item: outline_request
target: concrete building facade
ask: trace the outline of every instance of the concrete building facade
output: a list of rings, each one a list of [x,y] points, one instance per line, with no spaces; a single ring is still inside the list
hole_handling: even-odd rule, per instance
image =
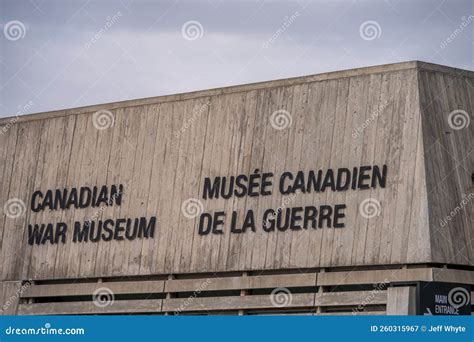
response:
[[[0,238],[0,302],[3,314],[111,314],[134,313],[173,314],[451,314],[441,310],[471,311],[470,287],[474,282],[474,152],[474,124],[470,122],[474,111],[474,72],[420,62],[406,62],[260,83],[92,106],[0,119]],[[432,295],[426,291],[435,291],[439,300],[435,309],[423,302]]]

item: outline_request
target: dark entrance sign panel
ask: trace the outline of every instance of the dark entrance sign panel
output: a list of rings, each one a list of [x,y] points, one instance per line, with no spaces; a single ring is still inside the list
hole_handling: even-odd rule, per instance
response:
[[[417,315],[471,315],[471,287],[468,285],[455,283],[433,282],[417,282]]]

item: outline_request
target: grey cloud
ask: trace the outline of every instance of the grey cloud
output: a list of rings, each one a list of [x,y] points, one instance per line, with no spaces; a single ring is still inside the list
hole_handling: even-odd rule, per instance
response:
[[[472,49],[474,21],[470,22],[454,40],[441,49],[441,43],[458,28],[473,13],[470,0],[436,1],[262,1],[142,1],[25,1],[3,0],[0,6],[0,23],[2,27],[11,20],[20,20],[26,27],[25,38],[14,41],[7,40],[5,35],[0,36],[0,117],[144,97],[288,77],[349,68],[417,59],[469,69],[474,65]],[[184,23],[191,20],[199,21],[203,28],[203,36],[193,41],[183,38],[181,30]],[[375,21],[380,27],[380,37],[372,40],[361,39],[359,28],[365,21]]]

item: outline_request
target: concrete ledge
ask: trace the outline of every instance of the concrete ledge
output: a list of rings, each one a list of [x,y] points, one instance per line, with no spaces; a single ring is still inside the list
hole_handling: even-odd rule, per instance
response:
[[[64,116],[91,113],[100,110],[115,110],[121,108],[125,108],[169,102],[193,99],[235,93],[286,86],[336,79],[359,76],[413,69],[422,69],[441,72],[466,77],[474,77],[474,72],[440,65],[417,61],[404,62],[344,70],[278,80],[274,80],[233,86],[176,94],[108,103],[75,108],[23,115],[15,119],[15,123],[19,123],[29,121],[55,118]],[[14,117],[0,118],[0,126],[11,122]]]

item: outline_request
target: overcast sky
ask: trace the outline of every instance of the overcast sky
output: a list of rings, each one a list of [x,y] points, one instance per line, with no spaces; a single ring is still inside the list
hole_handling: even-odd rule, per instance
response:
[[[350,68],[411,60],[421,60],[473,70],[474,13],[472,0],[378,0],[356,1],[303,0],[297,1],[247,0],[240,1],[206,0],[176,1],[108,0],[0,0],[0,88],[0,117],[146,97],[305,75]]]

